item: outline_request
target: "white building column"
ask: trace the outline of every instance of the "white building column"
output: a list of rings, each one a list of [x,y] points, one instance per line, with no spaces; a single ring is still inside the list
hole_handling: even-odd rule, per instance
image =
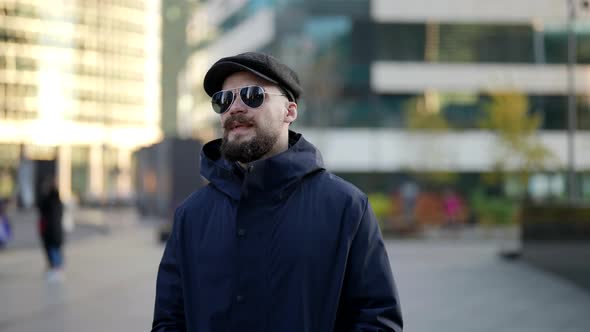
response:
[[[132,161],[132,154],[131,150],[122,148],[118,150],[118,155],[117,166],[119,171],[117,178],[117,190],[118,196],[125,199],[130,197],[133,190],[132,185],[131,167]]]
[[[90,145],[90,155],[89,166],[90,170],[89,174],[90,182],[90,191],[89,193],[92,198],[97,198],[104,199],[104,178],[103,155],[103,149],[101,145]]]
[[[67,145],[60,145],[58,148],[57,158],[58,178],[58,188],[62,200],[68,202],[71,198],[72,192],[71,187],[72,173],[71,146]]]

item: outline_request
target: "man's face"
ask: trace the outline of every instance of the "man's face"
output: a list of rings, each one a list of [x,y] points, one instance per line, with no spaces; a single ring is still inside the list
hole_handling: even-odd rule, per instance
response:
[[[219,116],[223,130],[223,137],[221,151],[226,159],[246,163],[257,160],[272,152],[282,131],[288,130],[288,124],[285,120],[285,116],[289,102],[285,96],[276,96],[284,93],[275,85],[247,72],[237,72],[226,79],[223,85],[222,90],[230,90],[255,85],[264,87],[266,94],[263,104],[256,108],[251,108],[244,104],[239,95],[239,91],[233,91],[236,95],[235,99],[229,110]]]

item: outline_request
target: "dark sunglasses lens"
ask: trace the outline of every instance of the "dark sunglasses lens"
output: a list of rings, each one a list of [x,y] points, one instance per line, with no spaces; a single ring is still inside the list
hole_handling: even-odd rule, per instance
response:
[[[213,110],[217,113],[221,114],[228,110],[231,105],[234,98],[233,96],[233,92],[231,91],[220,91],[213,94],[211,102],[212,104]]]
[[[248,107],[255,108],[261,106],[264,101],[264,88],[257,86],[251,86],[249,87],[245,87],[240,90],[240,96],[242,100]]]

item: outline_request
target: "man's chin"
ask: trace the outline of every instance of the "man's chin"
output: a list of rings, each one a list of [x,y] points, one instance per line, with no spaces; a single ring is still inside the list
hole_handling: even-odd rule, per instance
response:
[[[235,148],[242,147],[248,143],[252,141],[252,138],[249,138],[244,135],[236,135],[228,134],[224,139],[226,145],[231,147],[235,149]]]
[[[244,143],[248,141],[253,139],[253,135],[249,132],[245,131],[237,131],[233,130],[228,133],[227,132],[226,138],[229,143]]]
[[[266,135],[263,133],[259,133],[255,130],[247,130],[241,134],[236,131],[230,131],[225,133],[221,147],[221,152],[226,159],[233,161],[250,162],[258,159],[270,151],[278,139],[271,135]]]

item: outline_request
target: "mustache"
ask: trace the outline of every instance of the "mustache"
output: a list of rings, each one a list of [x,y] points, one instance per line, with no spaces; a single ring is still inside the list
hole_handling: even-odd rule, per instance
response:
[[[230,130],[238,124],[245,125],[254,126],[254,121],[249,117],[244,114],[235,114],[226,119],[223,124],[223,128],[226,130]]]

